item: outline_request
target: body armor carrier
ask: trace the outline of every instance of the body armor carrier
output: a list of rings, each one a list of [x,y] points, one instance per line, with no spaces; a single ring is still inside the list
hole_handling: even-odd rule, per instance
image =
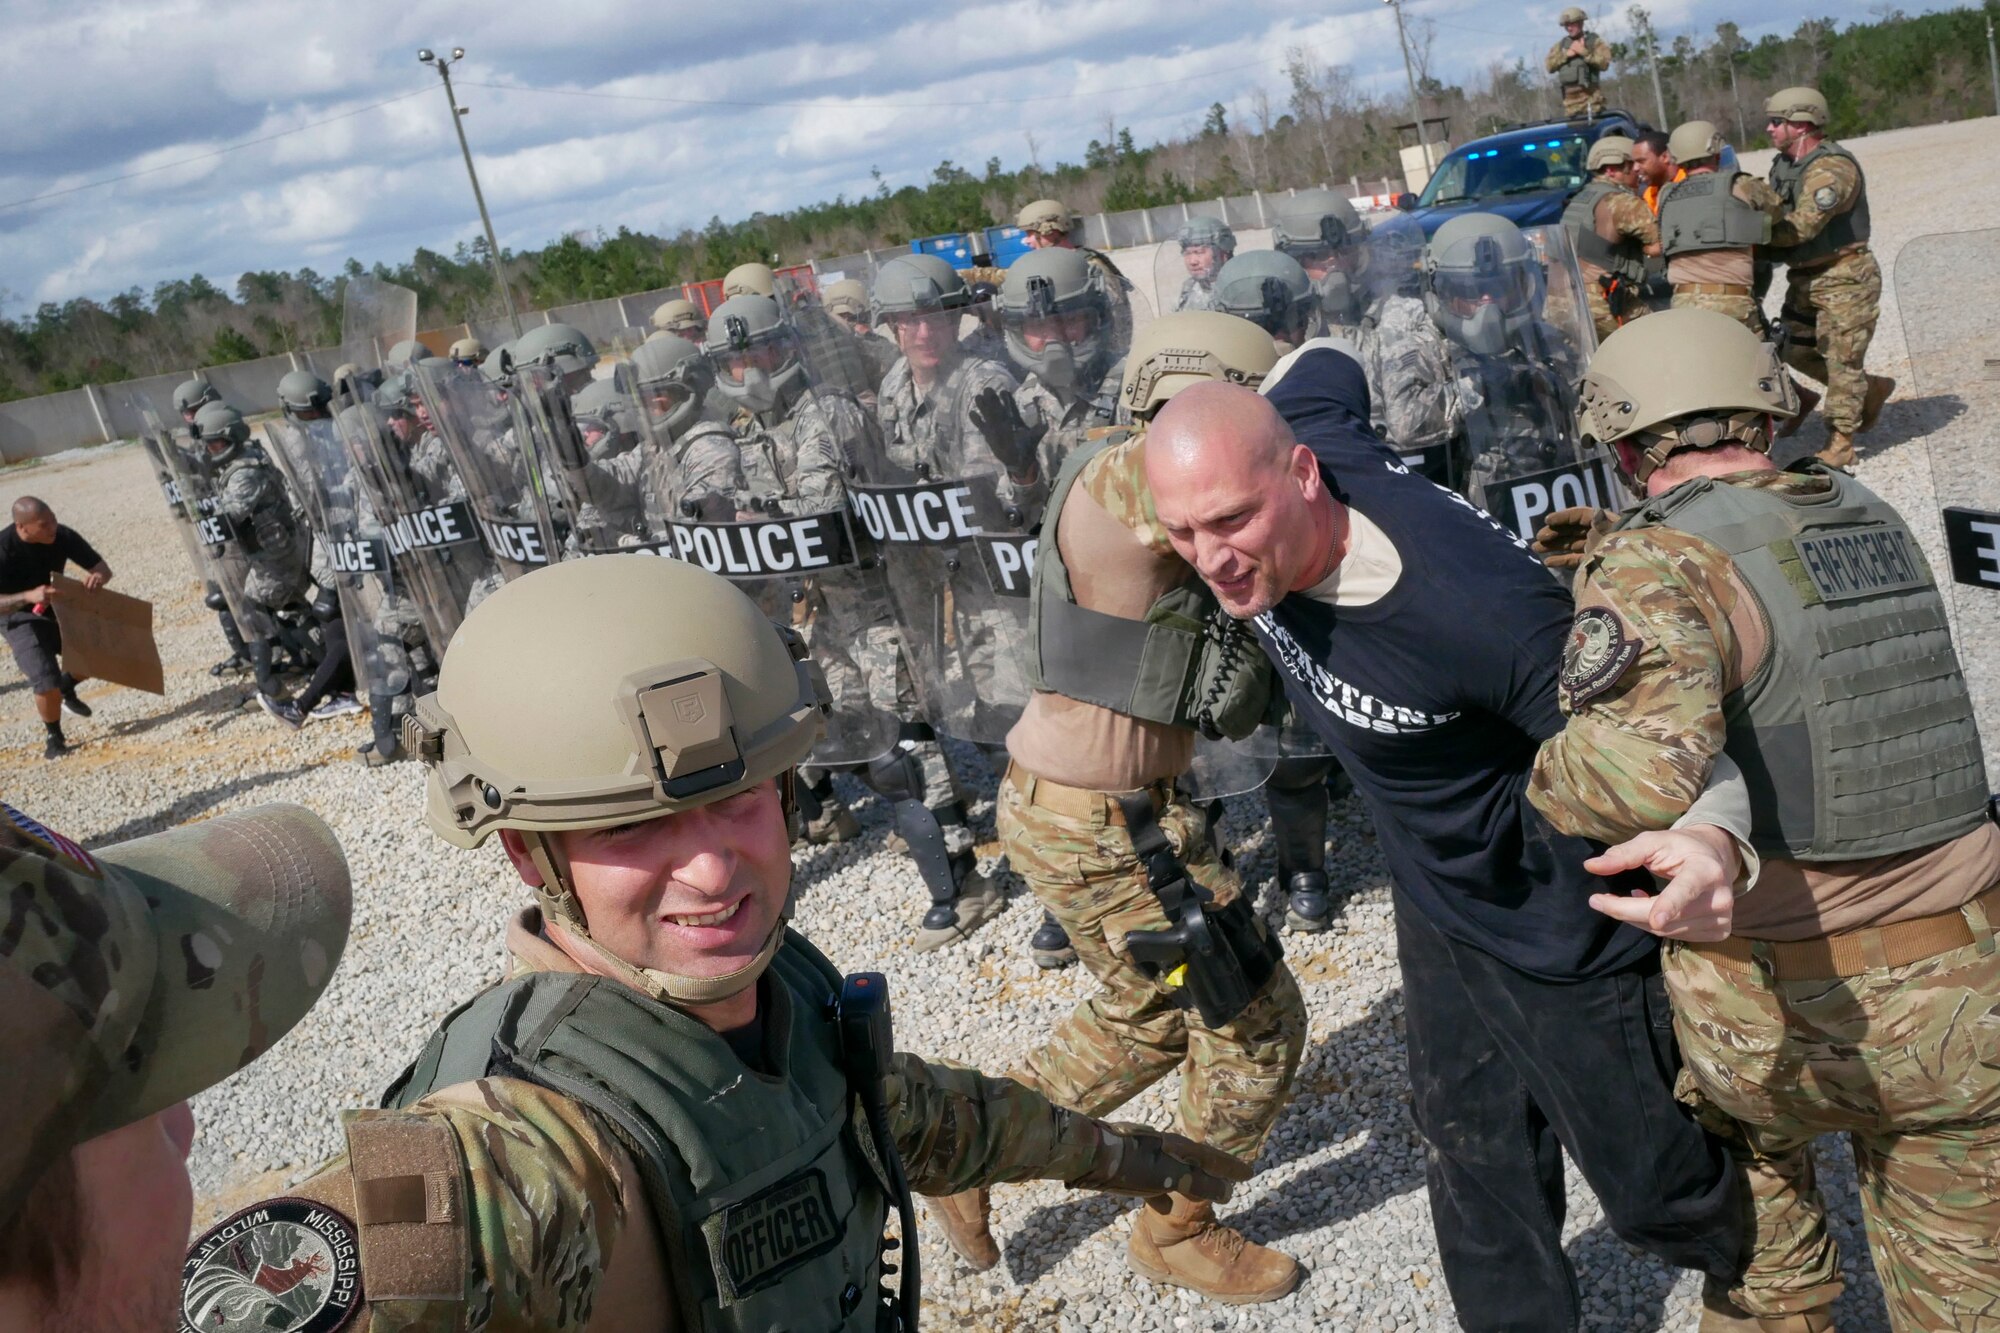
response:
[[[1861,187],[1851,209],[1832,218],[1817,236],[1805,243],[1772,250],[1770,257],[1795,268],[1810,268],[1836,255],[1842,250],[1869,241],[1871,233],[1871,221],[1864,174],[1858,161],[1842,147],[1830,141],[1824,141],[1803,159],[1794,162],[1780,154],[1773,160],[1768,181],[1781,197],[1788,211],[1796,209],[1799,203],[1799,192],[1807,166],[1822,156],[1837,156],[1853,162]]]
[[[1770,628],[1770,647],[1740,688],[1725,699],[1726,751],[1746,775],[1753,808],[1752,843],[1762,855],[1801,861],[1837,861],[1910,852],[1951,840],[1977,828],[1986,817],[1987,785],[1982,751],[1966,684],[1948,630],[1943,602],[1924,557],[1900,515],[1855,480],[1814,466],[1834,482],[1827,493],[1797,495],[1703,478],[1688,482],[1629,513],[1621,530],[1666,526],[1703,537],[1727,552],[1759,601]]]
[[[384,1106],[405,1109],[432,1091],[486,1077],[512,1077],[547,1087],[595,1110],[639,1166],[678,1303],[678,1326],[691,1330],[837,1329],[847,1333],[881,1333],[880,1282],[884,1224],[894,1196],[844,1067],[833,1002],[841,993],[841,976],[804,938],[787,930],[760,996],[776,1078],[748,1068],[723,1038],[690,1016],[611,979],[570,973],[534,972],[497,984],[450,1015],[384,1097]]]
[[[1659,218],[1664,256],[1670,259],[1682,255],[1719,250],[1741,250],[1769,243],[1772,225],[1769,216],[1738,198],[1733,188],[1737,176],[1705,171],[1667,185],[1660,196]]]
[[[1565,207],[1561,222],[1570,235],[1572,246],[1579,260],[1636,284],[1643,283],[1647,277],[1643,245],[1627,236],[1615,244],[1606,241],[1596,232],[1595,215],[1599,203],[1605,198],[1618,194],[1636,195],[1626,187],[1598,176],[1584,186]]]

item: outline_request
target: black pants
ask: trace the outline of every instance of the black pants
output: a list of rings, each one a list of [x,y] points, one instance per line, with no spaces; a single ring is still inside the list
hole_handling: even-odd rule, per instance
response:
[[[1575,1275],[1560,1243],[1564,1209],[1562,1149],[1578,1164],[1616,1235],[1674,1265],[1732,1279],[1740,1269],[1746,1243],[1738,1181],[1723,1147],[1700,1129],[1671,1095],[1678,1058],[1656,955],[1642,966],[1581,982],[1555,983],[1534,979],[1480,950],[1449,940],[1400,894],[1395,904],[1415,1121],[1429,1144],[1426,1181],[1443,1270],[1462,1325],[1467,1329],[1550,1333],[1577,1328],[1580,1315]]]
[[[5,621],[4,636],[33,693],[42,694],[61,688],[63,673],[58,660],[61,649],[61,637],[58,623],[52,614],[38,615],[26,610],[10,614]]]
[[[309,712],[330,693],[354,690],[355,682],[343,618],[337,616],[321,623],[323,655],[306,688],[293,701],[304,712]]]

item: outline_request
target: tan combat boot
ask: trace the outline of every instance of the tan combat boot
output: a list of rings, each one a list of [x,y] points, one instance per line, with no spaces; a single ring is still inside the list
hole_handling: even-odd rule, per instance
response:
[[[1894,378],[1871,375],[1866,375],[1867,385],[1859,425],[1859,432],[1864,433],[1872,429],[1877,423],[1884,406],[1895,390],[1897,382]]]
[[[1698,1333],[1836,1333],[1829,1305],[1787,1315],[1759,1317],[1747,1313],[1728,1299],[1724,1285],[1709,1277],[1704,1283],[1702,1308],[1703,1312]]]
[[[1831,467],[1851,472],[1858,461],[1851,435],[1837,430],[1829,432],[1828,443],[1815,456],[1823,463]]]
[[[1137,1214],[1128,1248],[1128,1264],[1134,1271],[1156,1282],[1191,1289],[1221,1303],[1250,1304],[1274,1300],[1293,1292],[1303,1279],[1304,1270],[1296,1261],[1281,1252],[1248,1241],[1240,1232],[1216,1222],[1212,1204],[1176,1194],[1146,1202]]]
[[[993,1268],[1001,1256],[989,1226],[989,1191],[982,1187],[956,1194],[926,1199],[927,1209],[942,1231],[949,1246],[974,1271],[983,1272]]]
[[[1795,386],[1800,398],[1800,406],[1798,411],[1793,417],[1779,422],[1774,433],[1774,438],[1788,438],[1800,429],[1807,418],[1822,400],[1822,395],[1803,383],[1795,381]]]

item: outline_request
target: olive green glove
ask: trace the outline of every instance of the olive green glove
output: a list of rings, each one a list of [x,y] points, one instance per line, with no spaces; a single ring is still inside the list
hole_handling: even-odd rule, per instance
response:
[[[1104,1140],[1089,1169],[1067,1182],[1070,1186],[1129,1196],[1152,1197],[1172,1193],[1213,1202],[1227,1201],[1235,1184],[1250,1179],[1254,1168],[1228,1153],[1179,1135],[1128,1122],[1098,1122]]]
[[[1551,569],[1573,569],[1580,563],[1591,538],[1600,531],[1607,530],[1616,518],[1615,512],[1582,506],[1555,511],[1548,515],[1532,540],[1531,548]]]

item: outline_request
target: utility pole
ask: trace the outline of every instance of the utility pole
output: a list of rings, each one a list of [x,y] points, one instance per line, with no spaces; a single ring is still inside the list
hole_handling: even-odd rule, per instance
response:
[[[1656,102],[1658,125],[1662,130],[1669,128],[1667,111],[1658,67],[1659,61],[1656,38],[1647,12],[1635,6],[1633,12],[1640,24],[1647,48],[1649,71]]]
[[[1989,51],[1989,66],[1994,89],[1996,115],[2000,115],[2000,50],[1995,47],[1995,27],[1990,11],[1986,17],[1986,33]]]
[[[1732,92],[1732,101],[1738,132],[1737,145],[1747,146],[1748,138],[1737,82],[1736,61],[1736,52],[1733,50],[1728,53],[1728,68]]]
[[[1407,39],[1400,0],[1383,0],[1394,12],[1407,80],[1414,111],[1427,174],[1435,170],[1436,165],[1433,160],[1425,124],[1424,107],[1420,98]]]
[[[436,56],[430,49],[419,50],[419,61],[433,66],[440,75],[476,202],[489,246],[489,257],[509,321],[517,338],[523,334],[522,324],[511,297],[511,292],[501,259],[501,253],[479,183],[462,122],[467,110],[457,104],[449,76],[449,67],[452,62],[464,58],[464,48],[453,48],[449,59]]]

